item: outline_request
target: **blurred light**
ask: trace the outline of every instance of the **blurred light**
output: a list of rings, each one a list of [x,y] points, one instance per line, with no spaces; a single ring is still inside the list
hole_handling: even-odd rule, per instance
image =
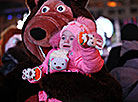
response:
[[[22,29],[24,22],[22,20],[18,20],[17,23],[17,27],[18,29]]]
[[[19,19],[23,16],[21,14],[17,14],[16,18],[17,17]]]
[[[28,9],[26,8],[21,8],[9,9],[8,8],[3,11],[4,15],[6,12],[6,14],[13,13],[18,13],[26,11],[28,11]]]
[[[24,13],[23,18],[23,20],[18,20],[17,23],[17,27],[18,29],[22,29],[23,26],[25,21],[26,21],[27,17],[30,15],[30,11],[27,15],[27,13]]]
[[[114,1],[108,1],[107,4],[109,7],[116,7],[117,5],[118,4]]]
[[[8,15],[8,20],[11,20],[13,18],[12,15]]]

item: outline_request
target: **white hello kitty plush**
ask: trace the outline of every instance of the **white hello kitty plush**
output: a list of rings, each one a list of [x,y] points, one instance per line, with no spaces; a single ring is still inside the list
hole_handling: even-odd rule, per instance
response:
[[[68,52],[67,50],[60,49],[58,50],[53,51],[50,55],[49,61],[50,73],[53,72],[64,70],[68,67],[67,66],[69,59],[67,56]]]

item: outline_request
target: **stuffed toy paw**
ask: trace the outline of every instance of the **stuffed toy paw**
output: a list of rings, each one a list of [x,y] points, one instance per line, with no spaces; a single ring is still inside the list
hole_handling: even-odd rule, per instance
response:
[[[29,68],[25,69],[21,72],[23,73],[22,78],[24,80],[29,79],[33,79],[35,76],[35,71],[33,69]]]
[[[87,44],[88,46],[97,48],[98,50],[102,49],[103,42],[102,39],[96,37],[92,34],[88,34],[89,40],[88,38]]]
[[[99,50],[102,49],[103,42],[102,39],[101,39],[97,37],[96,38],[94,34],[89,34],[82,32],[80,32],[78,36],[78,40],[79,44],[85,48],[92,47],[94,47]]]
[[[39,81],[37,80],[41,79],[42,73],[41,69],[38,67],[34,67],[33,69],[29,68],[23,70],[22,73],[23,73],[22,78],[24,80],[28,80],[26,79],[31,80]]]

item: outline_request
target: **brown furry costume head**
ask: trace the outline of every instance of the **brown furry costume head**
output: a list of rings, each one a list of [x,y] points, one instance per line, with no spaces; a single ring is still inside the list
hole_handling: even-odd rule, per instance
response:
[[[29,53],[30,51],[31,56],[36,58],[42,62],[47,54],[47,52],[51,49],[51,45],[49,43],[50,38],[57,32],[65,25],[70,21],[79,16],[84,16],[92,19],[93,20],[94,20],[93,17],[85,7],[87,5],[87,1],[89,0],[26,0],[26,3],[30,11],[30,15],[27,20],[24,26],[23,31],[23,40],[25,45],[28,50]]]

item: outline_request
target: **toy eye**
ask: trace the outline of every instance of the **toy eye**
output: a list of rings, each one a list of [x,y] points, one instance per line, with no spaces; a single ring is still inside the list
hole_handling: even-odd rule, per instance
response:
[[[64,65],[64,63],[61,64]]]
[[[42,13],[44,13],[48,12],[50,8],[46,6],[45,5],[42,9]]]
[[[56,63],[53,64],[56,65]]]
[[[63,5],[59,5],[57,8],[57,11],[60,12],[64,12],[65,11],[65,7]]]

